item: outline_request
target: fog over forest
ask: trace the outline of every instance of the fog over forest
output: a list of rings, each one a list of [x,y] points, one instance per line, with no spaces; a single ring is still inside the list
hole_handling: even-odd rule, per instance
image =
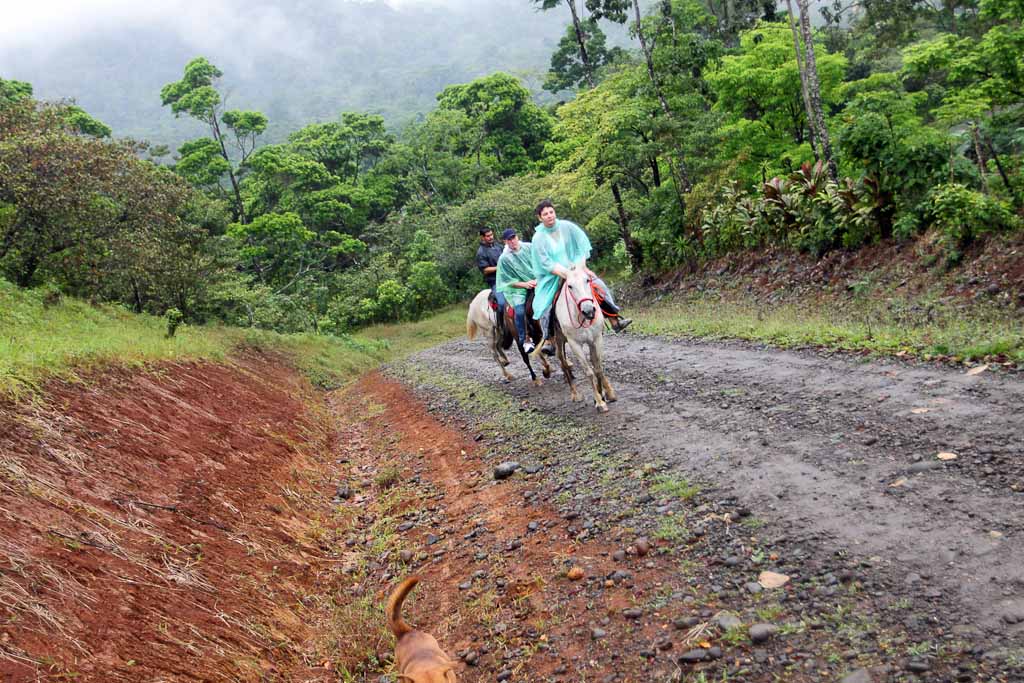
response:
[[[159,0],[141,7],[96,11],[80,16],[46,16],[47,33],[26,22],[0,41],[0,76],[32,82],[37,97],[48,99],[73,98],[85,109],[113,127],[115,135],[137,137],[174,146],[202,130],[191,121],[177,120],[160,103],[159,88],[180,78],[184,66],[193,56],[204,55],[223,70],[230,107],[258,109],[271,118],[265,142],[275,142],[310,121],[335,119],[340,111],[380,112],[393,128],[434,107],[434,96],[448,84],[465,82],[501,69],[521,77],[526,86],[538,94],[552,52],[569,21],[568,12],[537,13],[527,0],[374,0],[365,2],[306,0],[285,3],[278,0],[228,1],[177,8]],[[629,42],[625,28],[607,27],[614,43]]]

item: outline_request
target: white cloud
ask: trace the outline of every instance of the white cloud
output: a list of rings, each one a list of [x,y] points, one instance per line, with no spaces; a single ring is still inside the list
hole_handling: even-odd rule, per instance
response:
[[[288,0],[272,0],[261,2],[245,0],[13,0],[5,3],[0,24],[0,45],[7,49],[26,48],[44,50],[61,42],[75,39],[91,32],[123,27],[159,25],[177,32],[189,42],[210,44],[210,40],[231,41],[245,35],[247,42],[268,44],[283,52],[297,51],[302,48],[303,36],[295,36],[288,21],[288,9],[292,6]],[[381,0],[399,9],[428,5],[452,6],[474,0]],[[379,0],[323,0],[328,13],[332,4],[348,2],[373,2]]]

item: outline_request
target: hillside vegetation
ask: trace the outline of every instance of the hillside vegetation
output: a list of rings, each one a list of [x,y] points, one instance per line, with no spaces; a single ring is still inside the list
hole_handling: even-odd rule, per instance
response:
[[[372,324],[417,319],[470,295],[482,285],[472,261],[478,228],[516,227],[529,238],[535,201],[547,197],[591,235],[596,268],[643,279],[744,252],[801,253],[816,258],[877,244],[908,245],[937,276],[963,262],[993,235],[1021,230],[1022,187],[1024,8],[1017,0],[832,4],[793,3],[793,13],[762,1],[666,0],[661,2],[523,0],[538,27],[562,26],[543,86],[566,103],[542,107],[518,77],[501,71],[434,89],[436,107],[400,129],[377,114],[351,110],[270,139],[276,112],[232,107],[248,100],[225,86],[232,74],[199,56],[182,65],[153,97],[164,117],[192,121],[200,132],[170,156],[160,147],[111,138],[111,127],[78,106],[35,100],[30,82],[0,80],[0,274],[23,288],[46,284],[89,300],[121,303],[135,312],[284,332],[345,335]],[[634,40],[622,50],[607,34],[627,29]]]

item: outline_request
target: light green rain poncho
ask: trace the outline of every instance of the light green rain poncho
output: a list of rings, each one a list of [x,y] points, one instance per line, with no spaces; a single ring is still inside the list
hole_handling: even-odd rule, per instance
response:
[[[571,221],[557,219],[554,225],[549,229],[542,224],[537,225],[532,244],[533,271],[537,280],[537,284],[533,306],[533,317],[539,321],[543,314],[551,305],[562,283],[562,279],[550,271],[556,265],[568,268],[589,258],[591,251],[590,240],[581,228]]]
[[[518,253],[506,246],[498,262],[496,282],[496,289],[505,295],[507,301],[514,306],[526,303],[528,290],[511,286],[516,282],[526,282],[535,278],[532,257],[532,244],[528,242],[520,242],[520,247]]]

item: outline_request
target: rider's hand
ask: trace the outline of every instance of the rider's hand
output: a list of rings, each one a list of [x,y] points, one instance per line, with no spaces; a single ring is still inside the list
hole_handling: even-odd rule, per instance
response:
[[[537,284],[537,282],[534,278],[530,280],[525,282],[525,288],[528,289],[532,289],[536,288]]]

